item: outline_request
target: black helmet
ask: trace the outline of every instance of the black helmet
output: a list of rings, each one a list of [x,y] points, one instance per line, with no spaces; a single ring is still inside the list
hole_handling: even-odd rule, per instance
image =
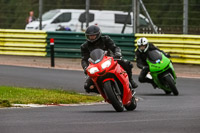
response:
[[[101,31],[99,27],[95,25],[92,25],[88,27],[85,32],[85,35],[87,39],[87,41],[91,42],[95,42],[96,41],[100,38],[101,34]],[[92,39],[88,36],[93,36],[91,35],[96,35],[96,38]]]

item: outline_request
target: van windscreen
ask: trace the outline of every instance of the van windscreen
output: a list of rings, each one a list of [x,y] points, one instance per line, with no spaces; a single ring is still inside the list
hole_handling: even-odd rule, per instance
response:
[[[129,16],[125,14],[115,14],[115,23],[124,24],[124,23],[131,24],[131,18],[130,14]]]
[[[46,13],[42,15],[42,20],[45,21],[53,18],[59,11],[58,10],[54,10],[52,11],[46,12]]]

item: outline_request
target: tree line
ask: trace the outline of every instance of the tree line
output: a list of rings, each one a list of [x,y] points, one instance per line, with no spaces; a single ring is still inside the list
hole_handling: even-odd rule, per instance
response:
[[[38,17],[39,9],[39,0],[0,0],[0,6],[1,4],[0,13],[0,28],[3,29],[24,29],[26,24],[26,21],[25,21],[28,16],[29,11],[33,10],[35,14],[35,17]],[[143,0],[144,3],[154,23],[155,24],[161,27],[170,27],[168,26],[175,27],[181,27],[183,22],[183,0],[167,0],[163,1],[159,0]],[[105,10],[114,10],[129,11],[131,10],[132,0],[90,0],[90,9]],[[50,11],[48,10],[55,9],[85,9],[85,0],[43,0],[43,12]],[[199,28],[200,24],[199,22],[200,18],[200,0],[188,0],[189,2],[189,27],[192,27]],[[144,14],[142,10],[140,12]]]

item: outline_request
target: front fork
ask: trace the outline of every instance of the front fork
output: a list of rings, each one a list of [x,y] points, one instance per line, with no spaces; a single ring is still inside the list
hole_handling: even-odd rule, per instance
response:
[[[115,86],[115,90],[114,90],[116,93],[117,94],[122,98],[122,94],[116,81],[112,78],[108,78],[108,79],[103,80],[103,85],[106,81],[110,81],[113,82]]]
[[[176,84],[175,80],[171,73],[168,73],[166,74],[162,77],[163,81],[161,82],[164,82],[166,87],[169,88],[169,87],[168,83],[165,83],[165,78],[169,76],[169,77],[173,79],[174,83],[175,84]]]

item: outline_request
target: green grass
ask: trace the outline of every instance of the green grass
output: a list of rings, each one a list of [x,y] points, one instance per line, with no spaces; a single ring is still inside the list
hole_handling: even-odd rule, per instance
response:
[[[99,102],[103,100],[104,99],[100,96],[88,95],[81,94],[74,92],[71,91],[57,90],[38,89],[28,88],[11,87],[5,86],[0,86],[0,107],[8,107],[12,104],[55,104],[73,104],[84,103]]]

